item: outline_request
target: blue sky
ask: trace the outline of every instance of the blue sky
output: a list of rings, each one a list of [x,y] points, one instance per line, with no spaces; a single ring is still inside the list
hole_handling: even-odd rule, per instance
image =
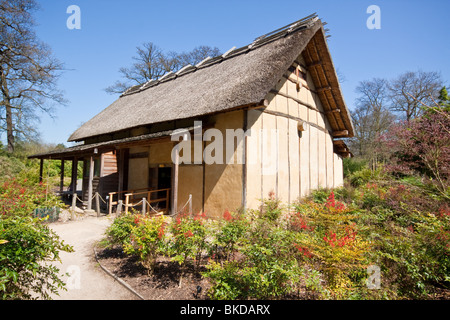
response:
[[[107,94],[104,89],[120,78],[118,68],[130,65],[137,46],[149,41],[154,43],[165,51],[189,51],[200,45],[216,46],[223,52],[234,46],[239,47],[250,43],[257,37],[315,12],[326,22],[331,34],[329,45],[334,64],[345,79],[341,85],[348,108],[352,109],[356,98],[355,89],[359,82],[377,77],[392,78],[401,73],[410,70],[439,71],[448,85],[450,77],[450,47],[448,15],[450,11],[450,1],[410,1],[353,0],[331,1],[320,0],[308,1],[292,0],[276,1],[255,0],[202,1],[82,0],[40,0],[41,9],[35,16],[38,24],[36,30],[38,37],[52,48],[55,57],[65,64],[66,70],[58,83],[69,103],[63,107],[56,107],[55,120],[43,114],[39,126],[43,142],[51,143],[63,143],[68,146],[67,139],[78,127],[112,103],[119,96]],[[366,13],[367,7],[374,4],[381,8],[381,30],[369,30],[366,26],[366,21],[370,15]],[[65,24],[70,15],[66,13],[67,7],[74,4],[81,8],[81,30],[69,30]]]

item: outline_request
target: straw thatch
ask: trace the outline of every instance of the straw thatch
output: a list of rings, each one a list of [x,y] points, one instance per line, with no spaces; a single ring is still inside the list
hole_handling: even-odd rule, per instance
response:
[[[308,20],[289,29],[258,39],[252,45],[234,50],[223,56],[212,58],[197,66],[189,66],[177,73],[172,73],[161,81],[152,81],[142,87],[136,86],[131,88],[112,104],[83,125],[70,136],[69,141],[80,141],[87,138],[122,131],[127,129],[169,121],[192,118],[225,111],[241,106],[256,105],[265,98],[267,94],[276,84],[296,58],[303,52],[317,32],[323,35],[315,41],[325,41],[323,26],[319,19]],[[334,121],[335,130],[348,130],[351,137],[353,131],[351,121],[338,87],[336,93],[337,107],[344,109],[339,115],[346,120]],[[329,55],[325,61],[331,61],[327,47],[326,52],[321,54]],[[328,77],[336,77],[335,73],[330,72]],[[333,85],[337,82],[337,78],[330,81]]]

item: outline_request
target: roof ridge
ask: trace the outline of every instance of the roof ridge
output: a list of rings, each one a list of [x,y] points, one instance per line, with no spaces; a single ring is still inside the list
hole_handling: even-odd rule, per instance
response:
[[[254,49],[292,33],[302,30],[311,28],[319,19],[316,13],[312,14],[287,25],[277,29],[258,37],[251,43],[245,46],[239,48],[233,47],[223,54],[211,58],[209,56],[194,66],[189,64],[180,68],[177,72],[170,71],[158,79],[152,79],[141,85],[135,85],[130,87],[121,94],[119,98],[128,95],[141,92],[151,87],[158,85],[162,82],[168,82],[189,73],[214,65],[218,63]]]

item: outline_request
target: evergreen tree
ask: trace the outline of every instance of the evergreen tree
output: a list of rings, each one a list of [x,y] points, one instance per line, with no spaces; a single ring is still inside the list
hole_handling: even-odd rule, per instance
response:
[[[438,100],[439,98],[438,104],[444,108],[445,109],[449,111],[450,107],[450,98],[448,94],[448,92],[445,86],[440,90]]]

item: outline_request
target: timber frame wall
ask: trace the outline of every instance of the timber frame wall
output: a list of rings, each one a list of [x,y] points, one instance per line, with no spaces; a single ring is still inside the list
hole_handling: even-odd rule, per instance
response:
[[[323,107],[320,101],[309,72],[306,68],[303,57],[299,56],[275,87],[269,93],[266,98],[270,102],[266,108],[247,111],[247,125],[253,131],[277,129],[279,133],[279,139],[275,141],[266,138],[258,139],[247,139],[246,150],[247,155],[260,147],[261,153],[261,159],[256,159],[256,163],[247,165],[245,174],[246,178],[245,189],[246,207],[253,208],[258,208],[261,203],[260,199],[267,198],[270,192],[286,204],[291,204],[300,197],[310,194],[311,190],[321,188],[333,188],[343,185],[343,170],[342,157],[334,152],[332,132]],[[276,150],[277,157],[268,157],[267,150]],[[273,172],[264,172],[264,166],[271,166],[277,169]]]

